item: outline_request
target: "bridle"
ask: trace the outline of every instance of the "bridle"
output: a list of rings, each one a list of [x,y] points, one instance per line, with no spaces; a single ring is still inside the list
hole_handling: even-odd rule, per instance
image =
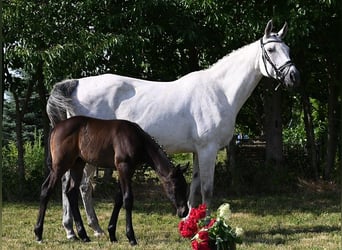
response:
[[[283,43],[282,41],[278,40],[271,40],[264,43],[262,38],[261,37],[260,42],[262,53],[262,57],[264,65],[266,72],[269,77],[272,77],[268,71],[266,62],[268,62],[276,73],[276,77],[274,79],[278,81],[279,83],[279,85],[275,88],[277,89],[280,85],[282,83],[284,83],[284,79],[285,77],[288,73],[290,69],[290,66],[294,65],[292,64],[294,63],[290,60],[286,61],[284,64],[279,67],[276,67],[276,66],[272,61],[267,52],[264,46],[265,45],[272,42],[279,43]],[[286,72],[285,70],[286,68]]]

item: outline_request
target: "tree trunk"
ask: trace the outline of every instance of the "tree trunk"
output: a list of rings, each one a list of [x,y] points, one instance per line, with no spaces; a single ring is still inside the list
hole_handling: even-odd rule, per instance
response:
[[[276,91],[274,85],[274,81],[270,79],[263,79],[263,83],[265,87],[264,98],[265,126],[264,124],[265,133],[266,147],[265,156],[267,165],[275,166],[278,171],[282,167],[283,159],[283,149],[282,130],[282,126],[281,109],[282,93],[280,89]]]
[[[39,94],[40,104],[42,114],[43,124],[43,133],[44,153],[44,159],[48,159],[47,158],[49,147],[47,147],[47,146],[49,142],[50,125],[49,119],[46,112],[47,96],[47,92],[46,88],[44,84],[43,65],[42,61],[38,65],[35,77],[37,82],[38,94]],[[46,175],[49,171],[49,170],[47,166],[46,161],[44,161],[44,168]]]
[[[16,140],[17,145],[18,155],[17,165],[18,173],[18,190],[19,198],[23,198],[21,196],[22,192],[23,194],[25,177],[24,154],[24,150],[22,132],[22,114],[20,108],[20,104],[19,99],[16,93],[14,92],[13,91],[13,96],[15,101],[16,113],[16,136],[17,142]]]
[[[327,147],[327,157],[325,166],[324,171],[324,179],[329,180],[330,180],[332,176],[331,176],[333,168],[335,163],[335,159],[337,150],[338,138],[338,125],[337,127],[338,119],[338,89],[336,85],[337,84],[331,83],[328,86],[329,95],[328,96],[328,124]]]
[[[18,166],[17,165],[18,170],[18,190],[19,198],[22,198],[23,190],[24,192],[25,172],[24,155],[24,151],[23,132],[22,127],[24,116],[27,111],[28,103],[33,91],[33,83],[32,81],[28,81],[27,91],[24,99],[22,103],[20,100],[20,95],[17,93],[21,90],[19,89],[15,89],[11,91],[13,95],[15,101],[16,111],[16,136],[17,140],[18,158],[18,162],[17,160]],[[16,84],[16,82],[11,80],[11,85]]]
[[[304,113],[304,121],[306,134],[307,142],[307,147],[309,158],[311,162],[311,167],[313,171],[314,176],[311,176],[318,180],[319,173],[318,175],[318,165],[317,156],[316,152],[317,152],[315,141],[315,137],[314,132],[312,114],[311,105],[308,97],[306,94],[305,89],[301,94]]]

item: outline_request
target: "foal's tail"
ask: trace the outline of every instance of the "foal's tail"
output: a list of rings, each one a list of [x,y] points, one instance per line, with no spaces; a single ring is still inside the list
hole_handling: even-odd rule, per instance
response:
[[[52,157],[50,143],[51,138],[51,134],[53,130],[53,128],[50,128],[48,140],[47,144],[47,148],[46,163],[47,168],[49,171],[50,172],[52,168]]]
[[[47,103],[46,110],[52,126],[53,127],[59,122],[63,120],[67,119],[67,114],[73,115],[72,102],[71,95],[78,85],[78,80],[65,80],[54,85]]]

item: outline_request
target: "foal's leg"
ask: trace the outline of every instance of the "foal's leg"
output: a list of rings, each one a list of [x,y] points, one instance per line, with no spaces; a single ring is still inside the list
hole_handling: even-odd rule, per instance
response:
[[[78,204],[79,188],[83,173],[83,168],[82,168],[80,163],[76,163],[77,167],[73,169],[70,170],[70,172],[71,180],[69,189],[66,194],[68,198],[70,205],[70,206],[75,223],[78,234],[79,237],[85,242],[89,242],[90,240],[88,236],[87,235],[81,216]]]
[[[47,204],[48,202],[54,187],[55,187],[57,180],[61,177],[56,173],[52,171],[50,173],[42,185],[41,189],[40,200],[40,205],[39,212],[36,225],[35,224],[34,232],[36,236],[36,240],[40,242],[41,240],[42,242],[43,225],[46,212]]]
[[[115,198],[115,202],[113,210],[108,227],[108,230],[111,243],[112,242],[117,242],[116,233],[116,229],[118,217],[120,210],[123,205],[123,198],[120,183],[119,181],[118,190],[118,191]]]
[[[131,186],[132,170],[132,166],[124,162],[117,164],[117,167],[119,175],[119,180],[120,182],[123,199],[123,207],[125,208],[126,212],[126,235],[129,241],[129,242],[132,246],[137,244],[134,231],[133,229],[132,220],[133,198],[132,190]]]
[[[87,164],[86,165],[83,172],[83,177],[80,186],[80,190],[87,218],[88,224],[94,231],[94,235],[97,236],[103,235],[104,233],[99,224],[98,219],[95,212],[93,203],[92,192],[93,190],[91,182],[94,176],[94,173],[96,169],[97,168],[91,165]]]

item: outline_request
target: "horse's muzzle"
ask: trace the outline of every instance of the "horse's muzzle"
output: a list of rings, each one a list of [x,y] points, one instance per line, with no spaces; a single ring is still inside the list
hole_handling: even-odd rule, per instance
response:
[[[284,82],[286,86],[291,87],[297,87],[300,83],[300,74],[296,67],[292,65],[288,73],[285,77]]]
[[[187,216],[189,212],[189,209],[187,205],[186,205],[182,207],[177,209],[177,215],[181,218],[183,218]]]

